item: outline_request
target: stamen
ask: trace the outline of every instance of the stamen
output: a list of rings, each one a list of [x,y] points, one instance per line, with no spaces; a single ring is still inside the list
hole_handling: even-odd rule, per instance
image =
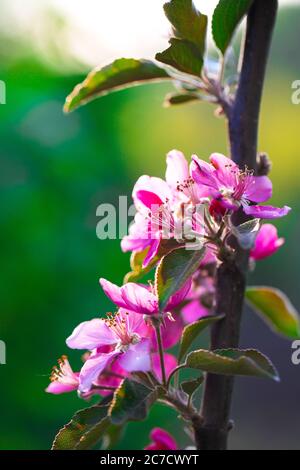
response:
[[[114,313],[111,312],[107,313],[107,318],[104,320],[106,325],[110,328],[118,339],[119,347],[118,345],[118,349],[122,350],[123,346],[127,346],[132,343],[134,335],[131,331],[129,324],[129,319],[128,312],[126,312],[125,316],[118,311]]]
[[[77,384],[77,379],[69,363],[67,356],[63,355],[59,360],[58,358],[58,366],[54,366],[51,374],[50,378],[51,382],[58,381],[61,383],[70,384]]]
[[[249,187],[254,183],[253,178],[254,172],[253,170],[249,170],[247,166],[245,166],[244,170],[241,170],[234,172],[236,176],[236,186],[233,192],[232,197],[237,200],[240,200]]]

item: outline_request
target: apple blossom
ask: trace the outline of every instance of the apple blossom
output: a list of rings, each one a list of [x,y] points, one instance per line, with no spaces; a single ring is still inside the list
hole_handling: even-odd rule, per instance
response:
[[[201,188],[205,187],[207,196],[211,198],[213,204],[217,204],[226,211],[235,212],[240,208],[248,215],[258,218],[267,219],[271,219],[285,216],[290,211],[289,207],[278,208],[271,206],[250,205],[250,202],[260,203],[266,201],[272,197],[272,184],[270,180],[267,176],[254,176],[252,171],[247,169],[242,170],[230,159],[221,154],[216,153],[211,155],[210,159],[210,163],[200,160],[197,156],[193,155],[192,175],[193,179]]]
[[[46,390],[46,392],[54,394],[60,394],[69,392],[77,390],[79,385],[79,373],[73,371],[68,360],[67,356],[62,356],[58,361],[58,366],[53,367],[53,369],[50,378],[51,381],[49,385]]]
[[[85,393],[89,391],[94,383],[109,364],[116,360],[127,372],[140,371],[146,372],[151,369],[150,352],[150,340],[143,336],[145,329],[143,318],[133,312],[128,313],[121,309],[115,314],[110,314],[107,319],[95,319],[82,323],[76,327],[72,334],[67,340],[67,345],[73,349],[87,349],[92,351],[92,353],[83,366],[79,375],[79,391]],[[110,351],[104,352],[98,349],[104,346],[110,346]]]
[[[178,448],[177,444],[175,440],[168,432],[161,428],[153,428],[150,434],[151,443],[145,447],[145,450],[157,451],[158,450],[178,450]]]
[[[100,278],[100,284],[104,291],[111,301],[119,307],[127,309],[140,314],[151,315],[156,315],[160,313],[158,297],[152,286],[146,286],[141,284],[131,283],[124,284],[121,288],[107,280]],[[189,279],[180,290],[170,297],[170,298],[165,309],[165,313],[169,312],[180,304],[186,298],[191,286],[191,280]]]
[[[276,227],[271,224],[264,224],[260,229],[258,234],[256,238],[255,244],[250,254],[250,258],[254,260],[260,260],[272,255],[277,252],[279,248],[283,245],[285,241],[284,238],[279,238],[278,233]]]

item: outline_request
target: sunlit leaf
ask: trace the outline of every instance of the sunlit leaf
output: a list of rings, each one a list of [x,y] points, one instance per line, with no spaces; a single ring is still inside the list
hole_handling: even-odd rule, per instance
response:
[[[178,38],[187,40],[196,45],[203,58],[205,47],[207,24],[207,16],[200,13],[195,7],[192,0],[172,0],[164,5],[164,10],[167,17],[173,26],[174,35]]]
[[[165,14],[173,26],[174,37],[170,39],[170,47],[164,51],[156,55],[156,59],[161,62],[171,66],[180,71],[185,73],[199,76],[202,69],[207,27],[207,17],[195,9],[192,0],[172,0],[164,5]]]
[[[159,305],[161,312],[165,308],[171,296],[177,292],[197,269],[205,254],[205,249],[204,247],[198,250],[192,251],[183,248],[177,249],[172,251],[162,258],[157,268],[155,278],[155,287],[159,300]]]
[[[123,58],[116,60],[112,63],[101,68],[99,67],[91,71],[83,82],[75,87],[71,94],[67,97],[64,109],[67,112],[72,111],[78,107],[94,99],[107,94],[111,92],[147,82],[167,79],[171,79],[165,70],[157,65],[153,62],[148,60],[140,60]]]
[[[171,46],[164,51],[156,54],[156,59],[163,63],[171,66],[182,72],[198,76],[200,75],[203,64],[203,58],[194,44],[186,40],[182,40],[175,38],[171,38],[169,42]]]
[[[213,37],[217,46],[223,54],[226,50],[230,43],[234,33],[237,27],[244,16],[247,13],[253,2],[253,0],[220,0],[214,12],[213,17],[212,25]]]
[[[194,341],[202,331],[216,322],[224,318],[224,314],[219,316],[212,316],[203,318],[195,322],[190,324],[185,327],[182,334],[179,353],[178,360],[180,362]]]
[[[300,320],[299,315],[295,308],[285,294],[279,290],[271,287],[261,286],[263,287],[249,287],[246,292],[246,297],[249,303],[253,308],[270,327],[275,332],[292,339],[300,338]]]
[[[64,426],[58,433],[53,443],[52,450],[64,450],[85,449],[93,447],[102,437],[106,427],[111,423],[107,419],[108,405],[102,406],[100,405],[96,405],[77,412],[69,423]]]
[[[109,415],[112,423],[116,425],[120,425],[129,421],[143,420],[147,417],[150,406],[153,404],[157,397],[156,392],[147,387],[142,384],[132,380],[125,379],[118,388],[115,393],[109,411]]]
[[[258,351],[254,350],[222,349],[224,350],[207,351],[209,350],[199,350],[192,352],[187,356],[186,363],[187,367],[198,369],[215,374],[241,376],[245,376],[264,377],[279,381],[279,377],[275,368],[268,358]]]

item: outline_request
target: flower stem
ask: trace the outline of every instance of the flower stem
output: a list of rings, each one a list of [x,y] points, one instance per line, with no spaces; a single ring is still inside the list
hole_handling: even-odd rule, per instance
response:
[[[164,360],[164,356],[162,340],[161,333],[161,328],[159,324],[156,324],[155,327],[157,341],[159,353],[161,369],[162,377],[162,382],[165,388],[166,386],[167,388],[167,382],[165,366]]]

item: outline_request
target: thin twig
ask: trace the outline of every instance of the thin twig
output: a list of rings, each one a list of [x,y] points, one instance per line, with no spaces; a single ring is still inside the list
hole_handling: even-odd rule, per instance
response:
[[[162,377],[162,382],[165,388],[167,385],[166,371],[165,369],[164,356],[162,340],[161,333],[161,328],[159,324],[155,324],[155,328],[157,341],[159,353],[161,369]]]

